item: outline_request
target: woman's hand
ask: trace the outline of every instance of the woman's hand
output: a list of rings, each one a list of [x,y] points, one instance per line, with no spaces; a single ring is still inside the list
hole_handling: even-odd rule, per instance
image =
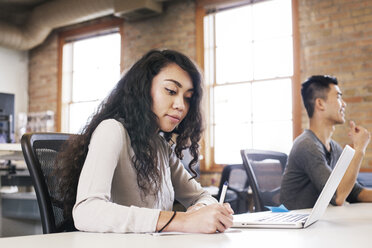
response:
[[[208,233],[223,232],[227,229],[231,227],[233,223],[233,216],[232,218],[233,211],[228,203],[220,204],[216,203],[211,205],[200,207],[202,206],[197,206],[190,209],[190,207],[187,212],[181,213],[183,212],[177,213],[177,215],[170,225],[167,231],[177,231],[195,233]]]
[[[187,212],[190,212],[198,210],[203,207],[207,206],[206,204],[202,203],[197,203],[197,204],[190,206],[187,210]]]

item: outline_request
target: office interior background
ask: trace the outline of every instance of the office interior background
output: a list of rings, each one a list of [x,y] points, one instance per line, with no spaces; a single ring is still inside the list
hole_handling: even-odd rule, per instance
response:
[[[288,154],[290,147],[290,142],[308,126],[307,116],[301,102],[300,85],[309,75],[320,74],[335,75],[338,79],[347,105],[346,119],[355,121],[372,132],[372,2],[368,0],[200,0],[187,0],[107,1],[33,0],[10,4],[11,1],[0,1],[0,92],[15,94],[15,141],[19,141],[21,133],[19,116],[23,113],[53,113],[53,131],[64,132],[78,132],[85,120],[125,71],[148,50],[154,48],[166,48],[178,50],[191,57],[205,73],[205,86],[206,131],[201,144],[200,181],[203,186],[218,185],[222,168],[226,164],[239,163],[239,152],[231,149],[256,148],[282,150]],[[342,146],[349,143],[348,126],[344,124],[337,127],[333,136]],[[361,171],[372,171],[372,146],[369,144]],[[4,233],[5,225],[18,224],[8,220],[0,225],[0,231]],[[27,222],[27,228],[37,228],[34,223]],[[261,29],[271,30],[271,32],[260,34]],[[98,65],[93,63],[98,58]],[[18,14],[11,16],[12,11]],[[137,7],[134,2],[141,3]],[[18,31],[24,32],[24,37]]]

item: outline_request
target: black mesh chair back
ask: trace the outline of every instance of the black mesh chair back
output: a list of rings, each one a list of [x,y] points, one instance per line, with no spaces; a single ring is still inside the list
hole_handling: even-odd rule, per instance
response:
[[[229,184],[226,194],[225,198],[225,202],[229,202],[231,206],[235,213],[235,214],[248,212],[249,208],[248,190],[249,184],[248,178],[246,172],[245,174],[244,168],[242,164],[233,164],[225,166],[222,172],[217,199],[218,200],[221,194],[223,185],[226,180]]]
[[[276,206],[280,205],[280,187],[282,178],[287,161],[287,154],[281,152],[260,150],[246,149],[241,151],[241,155],[243,160],[243,164],[249,179],[252,190],[254,202],[254,212],[266,211],[265,206]]]
[[[59,152],[64,142],[71,136],[70,134],[54,133],[27,133],[22,136],[21,143],[23,154],[29,171],[32,178],[39,207],[43,231],[44,234],[61,232],[73,230],[73,224],[65,219],[63,213],[63,203],[57,195],[57,180],[53,172],[53,168],[55,165],[57,153]]]

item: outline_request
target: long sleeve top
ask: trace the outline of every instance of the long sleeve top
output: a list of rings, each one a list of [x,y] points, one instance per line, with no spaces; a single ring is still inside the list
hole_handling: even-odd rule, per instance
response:
[[[293,209],[312,208],[314,205],[326,183],[342,152],[342,149],[339,144],[332,140],[330,141],[331,151],[329,152],[324,145],[311,130],[305,130],[301,135],[296,138],[289,156],[285,172],[282,180],[280,196],[280,201],[289,209]],[[357,202],[357,198],[362,189],[362,187],[356,182],[347,199],[349,203]],[[336,192],[331,201],[331,204],[335,205]]]
[[[186,207],[199,203],[210,204],[218,202],[213,198],[193,179],[189,180],[191,176],[185,169],[167,142],[160,135],[157,141],[158,153],[158,167],[161,175],[160,190],[153,194],[145,195],[137,184],[137,174],[131,159],[134,154],[127,131],[121,123],[112,119],[108,119],[101,122],[93,133],[90,141],[88,153],[79,178],[76,202],[73,208],[73,217],[76,228],[81,231],[126,233],[127,232],[155,232],[160,210],[172,210],[173,203],[175,198]]]

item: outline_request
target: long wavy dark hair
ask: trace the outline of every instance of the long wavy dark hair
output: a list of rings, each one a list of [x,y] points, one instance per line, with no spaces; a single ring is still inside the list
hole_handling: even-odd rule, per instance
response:
[[[198,162],[199,150],[199,142],[203,129],[201,110],[202,88],[201,75],[195,64],[186,56],[176,51],[170,50],[151,50],[132,66],[127,73],[123,76],[109,95],[101,104],[96,112],[82,131],[80,135],[75,135],[68,141],[59,155],[58,164],[56,171],[60,179],[59,184],[59,194],[64,204],[64,217],[72,221],[72,208],[75,203],[78,182],[81,171],[88,152],[88,148],[92,134],[98,125],[105,119],[114,119],[122,123],[130,137],[132,147],[135,155],[132,159],[133,165],[137,173],[137,184],[145,194],[154,193],[160,188],[160,173],[157,167],[157,148],[154,141],[158,136],[159,128],[157,122],[157,117],[152,111],[151,87],[153,78],[167,65],[174,63],[187,72],[193,82],[193,92],[188,113],[176,129],[163,135],[168,142],[175,136],[175,154],[182,160],[182,151],[188,148],[193,158],[188,165],[195,178],[196,173],[193,167]]]

